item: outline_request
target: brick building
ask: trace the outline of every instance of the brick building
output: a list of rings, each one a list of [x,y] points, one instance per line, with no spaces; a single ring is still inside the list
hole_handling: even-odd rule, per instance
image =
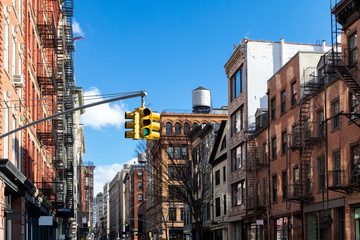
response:
[[[246,231],[247,236],[253,239],[359,239],[359,192],[360,188],[359,173],[359,141],[360,135],[359,112],[360,82],[358,78],[358,41],[356,33],[359,28],[359,14],[354,2],[343,0],[333,7],[333,13],[343,28],[341,55],[339,45],[334,42],[332,50],[325,54],[313,52],[299,52],[267,81],[268,109],[257,109],[255,126],[249,126],[247,130],[248,146],[247,144],[246,202],[247,210],[245,218],[252,224]],[[333,26],[332,39],[337,39],[339,26]]]
[[[330,49],[324,44],[318,45],[291,43],[285,43],[283,38],[280,42],[256,41],[245,38],[239,45],[234,48],[234,52],[225,65],[225,70],[228,80],[229,123],[230,124],[229,131],[227,135],[228,151],[228,167],[229,185],[228,189],[231,194],[231,206],[228,213],[229,227],[229,239],[239,239],[243,238],[253,230],[247,215],[246,204],[245,200],[247,185],[246,180],[247,136],[246,132],[255,122],[255,113],[258,108],[267,108],[266,85],[266,81],[286,63],[291,58],[299,51],[315,51],[324,52]]]
[[[41,1],[5,0],[0,3],[0,37],[1,66],[0,73],[1,91],[0,98],[2,110],[0,116],[1,134],[5,133],[24,125],[73,107],[73,98],[63,98],[72,95],[71,88],[75,86],[73,59],[74,53],[72,33],[73,0],[67,0]],[[74,157],[74,118],[72,113],[55,119],[40,123],[2,138],[0,145],[2,161],[1,159],[0,202],[1,210],[0,238],[18,237],[16,239],[56,239],[60,233],[71,237],[71,224],[74,220],[74,171],[73,167]],[[65,157],[63,151],[68,152]]]
[[[177,166],[182,166],[187,164],[190,159],[191,153],[191,143],[188,135],[191,130],[198,125],[206,124],[210,122],[219,123],[223,120],[227,119],[227,108],[215,109],[211,109],[210,91],[202,87],[193,90],[193,113],[174,113],[164,111],[161,113],[160,126],[161,138],[157,141],[148,142],[147,150],[148,170],[151,174],[149,174],[148,187],[147,213],[148,219],[151,223],[146,227],[154,238],[159,239],[172,236],[175,239],[183,239],[183,234],[191,234],[192,228],[188,229],[184,229],[184,223],[182,217],[184,205],[183,201],[175,197],[174,190],[182,183],[175,178]]]
[[[125,222],[129,225],[129,231],[125,234],[128,234],[130,238],[135,240],[140,239],[139,232],[143,232],[144,219],[140,218],[138,214],[139,208],[146,199],[146,185],[147,177],[146,166],[143,164],[135,164],[130,166],[129,172],[126,175],[124,182],[127,186],[126,188],[127,190],[125,194],[127,194],[128,208],[127,214],[125,218]]]

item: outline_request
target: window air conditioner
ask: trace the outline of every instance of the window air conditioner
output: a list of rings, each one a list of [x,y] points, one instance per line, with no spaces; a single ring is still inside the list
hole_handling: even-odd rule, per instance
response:
[[[13,83],[15,87],[24,87],[25,83],[25,81],[23,75],[19,74],[14,74],[13,77]]]

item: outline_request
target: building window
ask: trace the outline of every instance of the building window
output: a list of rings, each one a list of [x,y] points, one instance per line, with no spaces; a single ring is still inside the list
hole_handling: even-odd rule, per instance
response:
[[[184,126],[184,135],[187,135],[189,133],[189,129],[190,129],[189,123],[185,123]]]
[[[175,149],[175,159],[180,159],[181,157],[180,148],[181,147],[177,146],[173,149]]]
[[[223,182],[226,182],[226,166],[223,166]]]
[[[296,86],[296,81],[292,83],[291,86],[291,102],[292,106],[296,104],[297,100],[296,97],[297,93]]]
[[[231,94],[231,101],[232,101],[237,97],[239,96],[242,91],[243,93],[244,87],[244,68],[242,64],[241,66],[237,72],[230,78]]]
[[[281,92],[281,113],[284,113],[286,110],[286,92],[285,90]]]
[[[170,123],[166,123],[166,135],[171,135],[172,133],[172,124]]]
[[[234,171],[240,168],[245,166],[246,156],[245,144],[243,143],[231,151],[231,157],[232,167],[232,171]]]
[[[16,133],[13,133],[12,136],[12,158],[11,160],[14,165],[15,167],[16,165],[16,145],[17,141],[16,137]],[[12,123],[12,130],[16,129],[16,118],[13,114]]]
[[[323,191],[325,188],[325,162],[323,157],[321,157],[318,161],[318,181],[319,191]]]
[[[271,107],[270,105],[271,109],[271,120],[275,120],[276,118],[276,102],[275,100],[277,99],[273,98],[271,101]]]
[[[216,217],[219,217],[220,215],[221,210],[220,207],[220,197],[217,197],[215,200],[215,209]]]
[[[305,162],[304,165],[304,170],[305,186],[305,193],[308,194],[311,192],[311,180],[312,182],[311,175],[311,162]]]
[[[22,23],[22,0],[19,0],[19,23],[21,29]]]
[[[244,122],[245,118],[244,113],[244,106],[243,104],[240,108],[240,128],[241,130],[244,129]]]
[[[143,194],[138,194],[138,202],[142,202],[143,200]]]
[[[22,171],[22,131],[19,131],[19,136],[18,151],[18,166],[17,164],[19,171]],[[20,127],[21,127],[20,123],[19,126]]]
[[[180,220],[183,221],[184,221],[184,208],[180,208]]]
[[[240,110],[238,110],[232,114],[231,117],[231,136],[235,136],[239,131],[240,133],[241,123],[241,119]]]
[[[272,193],[273,199],[272,197],[273,202],[277,202],[278,198],[277,191],[277,176],[275,175],[273,176],[272,177]]]
[[[359,145],[355,145],[355,146],[350,147],[350,158],[351,169],[350,169],[352,174],[351,177],[351,182],[360,182],[360,150]]]
[[[12,44],[12,73],[13,75],[17,73],[16,64],[16,37],[13,37]]]
[[[337,101],[331,104],[332,118],[332,128],[333,130],[338,128],[340,125],[340,115],[338,115],[340,112],[339,102],[337,99]]]
[[[277,138],[275,137],[273,137],[271,141],[272,153],[272,159],[276,159],[277,157]]]
[[[220,170],[217,170],[215,173],[215,184],[216,186],[220,184]]]
[[[9,107],[7,103],[5,101],[4,114],[4,133],[10,132],[9,131]],[[9,158],[9,136],[5,136],[7,137],[4,137],[4,158],[7,159]]]
[[[246,193],[245,182],[243,181],[237,183],[232,185],[232,206],[242,205],[245,200]]]
[[[282,185],[283,199],[286,200],[287,198],[288,186],[287,171],[283,171],[282,174]]]
[[[318,135],[319,137],[324,136],[324,129],[325,131],[324,124],[324,111],[322,110],[318,112],[317,113],[317,121],[318,131]]]
[[[143,190],[143,182],[138,182],[138,190]]]
[[[169,146],[168,149],[168,156],[170,159],[174,159],[174,148],[171,146]]]
[[[223,195],[223,203],[224,215],[226,215],[227,210],[227,206],[226,195]]]
[[[281,140],[282,154],[285,154],[287,149],[287,134],[285,130],[284,132],[282,132],[281,136]]]
[[[199,125],[196,123],[194,123],[192,127],[192,129],[194,129]]]
[[[300,193],[301,189],[300,182],[299,169],[298,167],[294,167],[293,170],[293,179],[294,189],[294,193],[293,193],[295,197],[300,196],[301,192]]]
[[[138,171],[137,176],[138,174],[138,178],[142,178],[143,176],[143,172],[142,171]]]
[[[349,64],[353,64],[357,63],[357,35],[356,33],[352,35],[348,38],[349,52]]]
[[[341,184],[341,161],[340,152],[337,152],[333,154],[333,185],[336,186],[340,186]]]
[[[351,113],[359,113],[359,103],[356,97],[351,93],[349,93],[349,109]]]
[[[7,17],[5,17],[4,22],[4,66],[5,70],[9,73],[9,18]]]
[[[169,221],[176,221],[176,208],[169,208]]]
[[[181,150],[182,148],[182,159],[187,160],[188,160],[188,150],[187,146],[182,146]]]
[[[181,124],[177,123],[175,125],[175,135],[180,135],[181,134],[180,125]]]

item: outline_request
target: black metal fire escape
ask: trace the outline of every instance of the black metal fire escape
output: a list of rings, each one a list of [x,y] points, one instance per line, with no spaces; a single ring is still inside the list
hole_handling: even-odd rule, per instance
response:
[[[300,101],[298,118],[292,136],[291,151],[299,151],[300,160],[298,168],[292,169],[291,157],[288,158],[288,165],[287,173],[291,176],[290,172],[294,170],[293,179],[290,179],[291,184],[288,185],[293,188],[287,200],[304,203],[311,201],[312,197],[307,194],[310,192],[310,184],[309,179],[311,164],[312,152],[316,144],[320,142],[321,138],[317,136],[314,130],[316,125],[314,120],[311,116],[312,106],[312,97],[317,94],[324,84],[317,76],[317,72],[316,68],[309,68],[304,71],[305,81],[301,84],[302,94]]]
[[[246,166],[246,182],[248,191],[247,192],[246,208],[248,217],[252,215],[255,221],[260,217],[258,216],[264,215],[266,208],[266,202],[261,203],[260,198],[260,192],[259,183],[257,180],[257,172],[261,170],[267,166],[267,161],[266,157],[260,162],[259,146],[259,142],[256,134],[260,132],[261,128],[258,124],[254,125],[250,124],[247,133],[247,142],[248,154]],[[264,126],[262,127],[267,127],[267,123],[265,124],[266,119],[264,119]],[[267,113],[265,113],[259,117],[267,116]]]
[[[359,19],[360,5],[360,1],[351,0],[345,1],[331,0],[331,7],[332,11],[331,18],[332,50],[324,56],[324,60],[325,72],[329,78],[341,79],[348,88],[350,93],[356,100],[356,104],[359,105],[360,99],[360,77],[359,79],[360,70],[358,66],[359,62],[358,57],[356,54],[358,47],[350,50],[350,42],[346,48],[342,48],[341,43],[338,42],[338,38],[342,32],[347,30],[355,21]],[[360,144],[359,140],[357,145],[351,147],[350,152],[350,160],[346,169],[341,169],[333,170],[328,173],[331,177],[331,182],[329,188],[329,190],[345,193],[350,193],[354,191],[360,191]],[[360,117],[359,109],[357,106],[357,110],[352,112],[341,112],[339,115],[345,116],[357,126],[360,127],[358,120]]]

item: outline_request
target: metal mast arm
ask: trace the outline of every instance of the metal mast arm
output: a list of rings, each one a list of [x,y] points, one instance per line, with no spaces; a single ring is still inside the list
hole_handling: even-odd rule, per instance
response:
[[[138,91],[124,96],[107,99],[99,102],[92,103],[74,108],[61,112],[55,114],[35,121],[27,124],[18,128],[12,130],[8,132],[1,135],[0,134],[0,139],[1,139],[14,133],[21,130],[44,121],[46,121],[57,117],[63,115],[80,110],[91,107],[107,103],[121,100],[130,98],[139,97],[139,96],[143,97],[147,95],[145,90],[143,91]]]

